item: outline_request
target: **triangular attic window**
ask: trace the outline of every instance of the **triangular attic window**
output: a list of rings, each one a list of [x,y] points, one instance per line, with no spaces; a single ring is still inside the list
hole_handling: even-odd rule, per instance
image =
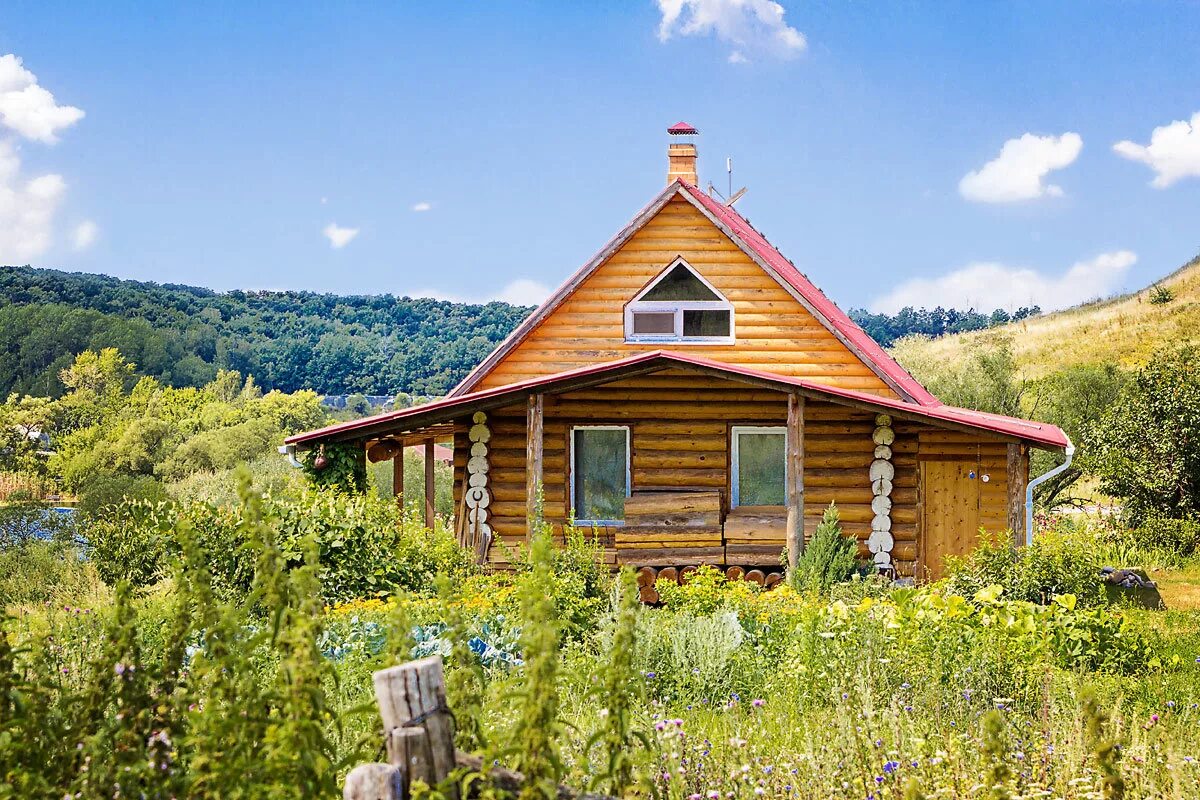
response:
[[[725,300],[710,288],[694,273],[682,263],[678,263],[637,299],[641,301],[715,301],[720,302]]]

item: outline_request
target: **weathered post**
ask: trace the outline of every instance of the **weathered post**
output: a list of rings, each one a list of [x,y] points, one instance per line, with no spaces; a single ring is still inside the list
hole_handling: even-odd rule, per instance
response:
[[[800,555],[804,549],[804,468],[805,454],[804,435],[805,399],[801,394],[789,393],[786,434],[786,499],[787,507],[786,540],[788,567],[789,571],[795,568]]]
[[[427,439],[424,444],[424,473],[425,495],[424,525],[432,531],[435,523],[435,472],[434,439]]]
[[[527,505],[526,516],[526,534],[527,544],[532,541],[540,510],[538,494],[541,490],[543,477],[543,394],[531,394],[528,399],[527,412],[526,494]]]
[[[1029,478],[1029,452],[1026,445],[1011,442],[1007,447],[1006,471],[1007,487],[1007,519],[1009,528],[1013,531],[1014,546],[1019,547],[1027,542],[1028,533],[1025,529],[1025,494]]]
[[[392,489],[395,501],[403,514],[405,501],[404,494],[404,456],[405,450],[402,442],[399,446],[399,450],[393,457],[392,484]]]
[[[401,768],[390,764],[366,763],[354,767],[348,774],[344,784],[343,795],[344,800],[402,800],[406,797],[404,777]]]
[[[452,715],[446,703],[441,656],[433,656],[376,672],[373,676],[376,696],[384,727],[390,761],[404,771],[408,777],[407,786],[415,779],[423,780],[432,787],[449,777],[456,766]],[[446,792],[450,797],[457,797],[457,790]]]

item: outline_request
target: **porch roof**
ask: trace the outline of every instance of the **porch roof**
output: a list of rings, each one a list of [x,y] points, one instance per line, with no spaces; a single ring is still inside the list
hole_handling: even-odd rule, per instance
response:
[[[544,376],[476,392],[453,396],[421,405],[342,423],[288,437],[286,444],[308,446],[323,442],[371,439],[416,430],[448,421],[462,415],[509,405],[529,395],[547,392],[558,393],[673,367],[689,369],[700,373],[787,392],[797,392],[810,398],[892,415],[897,418],[928,423],[939,427],[984,432],[1048,449],[1063,449],[1070,443],[1063,431],[1054,425],[943,405],[921,405],[722,362],[676,351],[658,350]]]

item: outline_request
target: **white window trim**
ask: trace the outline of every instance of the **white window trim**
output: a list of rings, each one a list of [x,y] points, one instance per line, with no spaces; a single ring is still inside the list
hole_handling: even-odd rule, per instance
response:
[[[621,430],[625,432],[626,444],[625,495],[628,499],[631,495],[631,444],[630,425],[577,425],[570,428],[569,438],[570,456],[569,491],[569,502],[572,515],[575,514],[576,465],[575,458],[575,431],[580,430]],[[601,526],[624,526],[624,520],[595,520],[575,519],[576,525]]]
[[[686,345],[735,344],[735,311],[732,303],[706,279],[681,257],[677,257],[663,270],[626,305],[624,313],[625,339],[626,343],[669,343]],[[722,300],[708,301],[645,301],[641,299],[678,266],[683,266],[707,288]],[[689,310],[724,310],[729,312],[730,334],[726,336],[684,337],[683,332],[683,312]],[[634,312],[674,312],[674,330],[672,334],[634,334],[633,318]]]
[[[739,456],[740,435],[745,434],[784,434],[784,451],[783,456],[785,492],[785,505],[786,503],[786,489],[788,477],[787,461],[788,441],[787,426],[732,426],[730,435],[731,439],[731,508],[740,507]]]

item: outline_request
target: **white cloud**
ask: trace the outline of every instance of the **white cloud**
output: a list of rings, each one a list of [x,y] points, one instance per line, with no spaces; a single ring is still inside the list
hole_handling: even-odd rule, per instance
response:
[[[78,251],[84,250],[91,246],[95,241],[99,233],[99,226],[93,220],[85,220],[76,226],[72,233],[72,244],[74,249]]]
[[[1150,138],[1150,144],[1144,146],[1128,140],[1119,141],[1112,147],[1116,153],[1128,159],[1145,163],[1157,173],[1151,184],[1157,188],[1166,188],[1179,180],[1189,177],[1200,177],[1200,112],[1195,112],[1190,121],[1178,120],[1154,129]]]
[[[340,249],[344,247],[359,234],[359,228],[340,227],[335,223],[331,223],[324,228],[322,232],[328,239],[333,249]]]
[[[0,57],[0,123],[25,138],[46,143],[57,142],[57,133],[82,119],[85,112],[76,107],[58,105],[51,93],[39,85],[34,74],[22,66],[22,60],[13,53]]]
[[[1015,202],[1046,196],[1059,196],[1063,193],[1060,187],[1042,182],[1049,172],[1066,167],[1075,161],[1082,148],[1082,138],[1076,133],[1068,132],[1058,136],[1038,136],[1028,132],[1019,138],[1006,141],[997,157],[978,170],[967,174],[960,180],[959,189],[963,197],[974,202],[997,203]]]
[[[413,297],[427,297],[461,303],[485,303],[493,301],[506,302],[515,305],[540,305],[550,294],[550,288],[543,284],[534,280],[521,278],[512,281],[493,295],[469,297],[436,289],[422,289],[408,294]]]
[[[412,211],[417,212],[425,212],[431,210],[432,206],[428,201],[422,201],[417,203],[412,206]]]
[[[872,312],[893,314],[905,307],[932,308],[939,306],[964,310],[970,308],[987,312],[997,308],[1014,309],[1024,306],[1038,305],[1046,311],[1064,308],[1114,293],[1127,271],[1137,260],[1137,255],[1128,250],[1100,254],[1091,260],[1078,262],[1059,276],[1046,275],[1027,267],[1014,267],[995,262],[973,262],[960,269],[936,278],[920,278],[907,281],[871,304]]]
[[[0,140],[0,264],[24,264],[45,252],[52,244],[53,220],[66,193],[66,184],[61,175],[47,174],[26,180],[21,174],[21,161],[11,142]]]
[[[785,8],[773,0],[656,0],[662,16],[658,31],[659,40],[665,42],[675,36],[712,36],[735,47],[729,58],[730,63],[743,63],[746,59],[744,51],[761,51],[783,58],[791,58],[806,49],[807,41],[803,34],[785,22]]]

